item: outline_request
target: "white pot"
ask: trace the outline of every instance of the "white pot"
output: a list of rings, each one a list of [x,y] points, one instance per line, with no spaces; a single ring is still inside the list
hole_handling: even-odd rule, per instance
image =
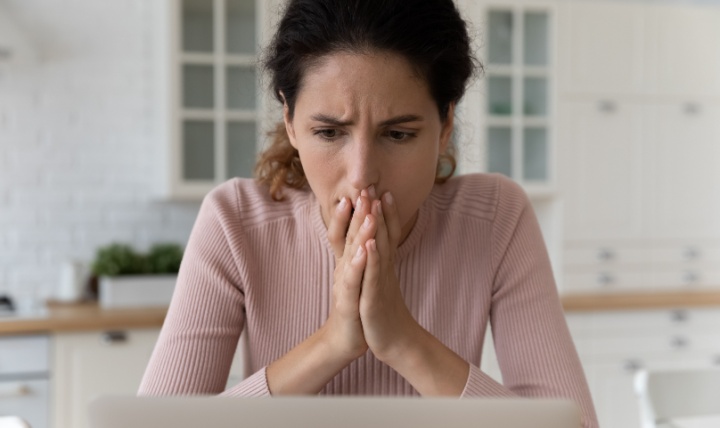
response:
[[[127,275],[112,277],[100,277],[99,284],[99,302],[101,307],[108,308],[147,307],[169,306],[177,279],[177,275]]]

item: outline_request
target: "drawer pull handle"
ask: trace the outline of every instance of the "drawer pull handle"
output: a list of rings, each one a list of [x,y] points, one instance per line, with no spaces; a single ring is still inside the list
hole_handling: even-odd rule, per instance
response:
[[[700,105],[696,103],[688,102],[690,103],[685,104],[684,109],[685,114],[690,115],[696,115],[700,113],[702,109]]]
[[[688,320],[689,318],[689,314],[687,310],[678,309],[680,310],[675,310],[671,312],[671,320],[674,322],[684,322]]]
[[[683,251],[683,256],[686,261],[690,261],[699,259],[701,254],[699,250],[697,248],[689,247]]]
[[[687,338],[678,336],[678,337],[673,338],[671,341],[671,346],[675,349],[681,349],[686,348],[689,344],[689,342]]]
[[[598,102],[598,109],[602,112],[607,113],[611,113],[615,112],[617,108],[616,103],[610,100],[602,100]]]
[[[102,338],[102,342],[108,344],[118,344],[127,342],[127,336],[126,332],[122,331],[109,331],[103,333]]]
[[[699,276],[696,272],[690,271],[686,271],[683,275],[683,281],[687,284],[691,284],[695,283],[699,280]]]
[[[614,276],[608,273],[600,273],[597,279],[598,283],[602,286],[608,286],[614,283],[616,281],[615,280]]]
[[[611,261],[615,259],[615,252],[610,249],[604,248],[599,250],[597,256],[600,261],[607,262]]]
[[[0,387],[0,399],[14,398],[27,396],[31,394],[32,392],[31,388],[28,385],[20,383],[12,383],[5,386]]]
[[[629,373],[634,373],[639,370],[643,368],[644,366],[643,362],[639,360],[632,359],[624,362],[623,367],[624,370]]]

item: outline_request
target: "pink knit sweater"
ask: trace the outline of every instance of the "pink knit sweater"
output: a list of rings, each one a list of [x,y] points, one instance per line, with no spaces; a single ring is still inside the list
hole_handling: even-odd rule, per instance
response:
[[[520,187],[508,179],[496,174],[474,174],[454,178],[436,187],[421,207],[415,227],[398,249],[396,269],[405,301],[418,323],[471,364],[463,396],[569,397],[579,403],[585,427],[598,427],[586,380],[563,315],[543,239],[531,205]],[[246,379],[228,390],[223,395],[244,396],[270,395],[264,368],[315,332],[328,317],[335,262],[318,203],[311,191],[285,189],[285,201],[272,201],[267,189],[248,179],[232,179],[215,188],[204,200],[189,240],[170,308],[138,393],[142,395],[223,394],[240,333],[245,329],[248,339]],[[369,352],[349,365],[327,384],[321,394],[418,395],[408,382]],[[497,383],[479,369],[487,324],[491,326],[504,384]]]

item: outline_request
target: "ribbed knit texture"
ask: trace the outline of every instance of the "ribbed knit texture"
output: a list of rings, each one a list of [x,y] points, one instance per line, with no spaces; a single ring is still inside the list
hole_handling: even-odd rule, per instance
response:
[[[413,230],[397,251],[396,269],[405,301],[418,323],[472,365],[462,396],[568,397],[579,403],[585,428],[598,425],[584,374],[564,318],[544,242],[534,212],[523,190],[511,180],[495,174],[472,174],[453,178],[444,184],[436,186],[421,207]],[[311,191],[285,189],[285,201],[272,201],[267,189],[248,179],[232,179],[215,188],[204,200],[189,241],[170,308],[139,391],[141,395],[217,394],[240,396],[270,395],[264,368],[315,332],[328,317],[335,261],[317,201]],[[389,395],[419,395],[409,383],[368,351],[329,382],[320,394]],[[492,327],[498,361],[503,375],[503,386],[479,370],[487,323]],[[234,353],[243,328],[247,329],[246,379],[224,392]]]

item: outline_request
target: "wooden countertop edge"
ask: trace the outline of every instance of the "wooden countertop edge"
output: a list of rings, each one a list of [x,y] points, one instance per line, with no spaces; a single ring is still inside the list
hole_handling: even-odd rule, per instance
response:
[[[0,335],[66,333],[73,332],[118,330],[136,328],[161,328],[167,312],[167,307],[120,309],[103,309],[95,302],[68,304],[61,304],[49,302],[46,313],[41,316],[25,318],[14,318],[0,321]],[[714,291],[670,292],[645,292],[606,294],[565,294],[561,296],[561,302],[565,312],[586,312],[597,311],[684,308],[720,306],[720,290]]]
[[[566,312],[574,312],[616,310],[662,309],[677,308],[710,307],[720,307],[720,290],[714,291],[670,292],[637,292],[633,293],[629,292],[610,294],[565,294],[561,296],[562,305]]]
[[[128,309],[103,309],[93,302],[89,303],[60,304],[49,302],[47,312],[41,316],[24,318],[18,318],[0,322],[0,335],[71,332],[119,330],[133,328],[158,328],[162,326],[167,312],[167,307],[136,308]]]

